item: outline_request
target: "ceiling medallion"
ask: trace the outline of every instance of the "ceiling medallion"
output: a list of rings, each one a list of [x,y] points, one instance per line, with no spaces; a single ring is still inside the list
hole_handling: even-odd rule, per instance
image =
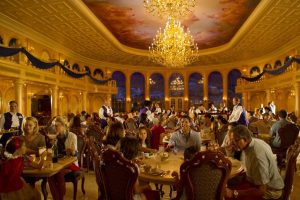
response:
[[[170,68],[181,68],[196,61],[198,48],[188,28],[186,32],[185,32],[183,27],[180,22],[173,18],[169,18],[167,22],[164,30],[159,29],[149,49],[152,61]]]

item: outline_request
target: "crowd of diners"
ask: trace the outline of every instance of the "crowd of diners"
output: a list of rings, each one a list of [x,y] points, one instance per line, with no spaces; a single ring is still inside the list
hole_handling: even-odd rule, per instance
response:
[[[177,112],[173,109],[167,110],[160,108],[158,103],[154,104],[146,100],[143,107],[138,111],[127,113],[114,113],[110,106],[104,104],[98,112],[89,114],[84,111],[76,115],[71,113],[64,117],[58,116],[50,120],[44,129],[49,134],[56,134],[55,140],[59,154],[76,156],[78,152],[77,147],[77,137],[81,136],[98,140],[102,145],[122,152],[125,158],[135,161],[140,152],[156,153],[163,145],[165,151],[182,152],[187,160],[192,158],[194,154],[204,147],[203,138],[208,138],[210,142],[226,155],[241,160],[245,169],[245,173],[228,181],[225,197],[229,199],[277,199],[281,197],[284,184],[277,168],[276,160],[270,146],[280,147],[280,139],[278,133],[279,128],[289,123],[297,123],[297,118],[293,113],[288,114],[286,110],[276,111],[276,107],[272,101],[266,106],[262,106],[254,112],[247,112],[241,103],[239,97],[234,97],[232,101],[234,106],[231,112],[223,103],[218,110],[211,102],[208,109],[201,105],[197,107],[191,106],[188,112]],[[54,145],[53,141],[48,141],[39,128],[38,120],[33,117],[25,117],[17,111],[17,101],[10,101],[10,111],[1,115],[0,122],[0,129],[9,133],[3,134],[0,140],[1,145],[0,186],[0,199],[41,199],[39,193],[34,187],[35,179],[25,179],[21,177],[24,167],[42,168],[44,159],[47,153],[39,154],[39,148]],[[49,178],[49,184],[52,195],[56,195],[55,199],[64,199],[65,189],[64,175],[73,174],[80,170],[76,161],[72,166]],[[134,192],[135,199],[147,199],[147,191],[151,190],[149,185],[140,185],[137,181]],[[272,139],[270,144],[255,137],[260,134],[270,134]],[[98,132],[89,131],[92,126],[98,128],[102,135]],[[35,154],[39,158],[33,159],[31,154]]]

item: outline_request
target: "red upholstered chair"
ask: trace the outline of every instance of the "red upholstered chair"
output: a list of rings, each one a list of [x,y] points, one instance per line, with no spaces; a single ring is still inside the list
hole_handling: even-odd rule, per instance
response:
[[[281,200],[288,200],[292,191],[293,187],[294,173],[295,175],[296,169],[296,161],[298,156],[300,152],[300,145],[298,141],[297,143],[293,145],[288,149],[287,154],[287,161],[286,172],[284,182],[285,186],[284,187],[282,198]]]
[[[205,152],[199,152],[190,160],[183,163],[180,168],[180,178],[177,191],[177,197],[174,199],[178,200],[182,198],[189,200],[223,200],[225,193],[225,188],[227,180],[231,170],[231,162],[223,156],[225,155],[220,152],[214,152],[209,151]]]
[[[281,146],[278,148],[272,148],[273,153],[276,154],[277,158],[278,167],[281,169],[283,168],[285,164],[284,159],[286,156],[287,149],[292,145],[294,144],[298,136],[299,132],[297,125],[293,124],[288,124],[278,130],[281,141]]]
[[[134,186],[137,180],[138,176],[138,169],[136,165],[132,162],[124,158],[120,152],[111,149],[107,149],[102,153],[101,171],[100,169],[102,179],[104,186],[107,199],[112,200],[133,200]]]

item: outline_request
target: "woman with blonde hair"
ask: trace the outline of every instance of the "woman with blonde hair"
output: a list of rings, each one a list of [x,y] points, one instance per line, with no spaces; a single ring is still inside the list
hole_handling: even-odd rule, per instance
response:
[[[46,145],[45,136],[39,133],[39,128],[37,119],[33,117],[28,117],[25,119],[25,123],[23,123],[23,127],[24,139],[26,147],[26,154],[34,154],[38,155],[40,146],[41,147],[46,147]]]

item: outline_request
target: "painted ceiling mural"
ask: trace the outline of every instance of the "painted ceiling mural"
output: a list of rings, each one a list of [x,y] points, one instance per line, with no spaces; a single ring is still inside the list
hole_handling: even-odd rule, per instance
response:
[[[192,13],[182,20],[182,24],[190,29],[191,33],[198,44],[199,49],[205,49],[219,46],[225,44],[230,41],[261,0],[196,0],[197,4]],[[142,49],[148,49],[159,27],[163,28],[166,20],[155,17],[151,14],[147,13],[143,5],[143,0],[82,0],[89,8],[122,44],[130,47]]]

